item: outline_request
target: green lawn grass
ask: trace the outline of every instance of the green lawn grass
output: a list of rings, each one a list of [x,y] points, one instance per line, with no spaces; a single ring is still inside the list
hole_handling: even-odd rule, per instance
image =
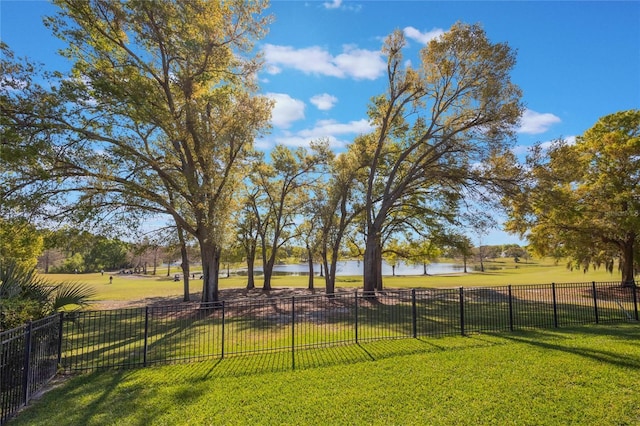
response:
[[[498,286],[507,285],[565,283],[569,282],[612,281],[620,280],[620,272],[609,273],[602,269],[598,270],[580,271],[567,269],[564,263],[556,264],[549,259],[515,263],[512,259],[500,259],[492,262],[487,262],[487,271],[462,274],[423,276],[406,276],[384,277],[384,285],[388,288],[459,287]],[[108,273],[80,274],[49,274],[43,276],[52,282],[73,281],[87,284],[96,290],[97,294],[94,299],[98,301],[112,300],[116,301],[139,300],[147,298],[179,297],[183,295],[183,281],[174,282],[173,277],[174,269],[168,278],[165,273],[154,276],[125,275]],[[273,276],[272,285],[274,289],[287,287],[304,288],[308,287],[308,276]],[[233,275],[228,278],[220,278],[220,289],[241,288],[246,287],[246,277]],[[337,288],[360,288],[362,284],[362,276],[337,277]],[[197,293],[201,291],[202,281],[197,279],[191,281],[190,292]],[[323,277],[315,277],[314,285],[321,292],[324,288]],[[262,280],[258,277],[255,284],[259,289],[262,285]],[[109,281],[109,276],[113,276],[113,283]]]
[[[384,341],[296,352],[294,371],[290,352],[230,358],[189,364],[120,371],[102,371],[78,376],[46,394],[18,416],[10,425],[212,425],[281,424],[470,425],[482,424],[557,425],[573,424],[596,425],[640,424],[640,325],[632,324],[603,325],[497,334],[475,334],[468,337]]]

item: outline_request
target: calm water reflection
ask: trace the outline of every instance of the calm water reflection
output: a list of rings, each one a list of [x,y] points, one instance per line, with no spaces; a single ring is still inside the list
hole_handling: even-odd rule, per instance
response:
[[[338,263],[337,276],[352,276],[363,275],[363,262],[359,261],[344,261]],[[462,264],[446,263],[432,263],[427,266],[427,274],[442,274],[462,272],[464,268]],[[308,264],[289,264],[287,265],[276,265],[273,272],[277,274],[298,275],[308,274]],[[401,262],[396,265],[395,271],[395,275],[422,275],[424,270],[422,265],[410,265]],[[387,263],[383,261],[382,268],[382,274],[388,276],[392,276],[392,267]],[[318,276],[320,269],[320,264],[314,266],[314,273]],[[262,273],[262,267],[255,267],[255,273]],[[238,271],[241,274],[246,274],[246,268]]]

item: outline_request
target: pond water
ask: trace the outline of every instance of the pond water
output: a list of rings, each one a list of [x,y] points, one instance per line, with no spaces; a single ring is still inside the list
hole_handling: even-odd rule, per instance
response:
[[[350,260],[346,261],[338,262],[336,276],[357,276],[363,274],[363,261]],[[461,272],[465,269],[462,264],[442,263],[437,262],[427,265],[427,273],[431,275]],[[300,264],[274,265],[274,274],[281,275],[308,275],[308,265],[304,263]],[[422,275],[424,271],[423,265],[411,265],[400,262],[396,265],[395,272],[395,276],[410,275]],[[390,276],[393,274],[391,265],[383,261],[382,268],[382,272],[383,276]],[[315,274],[319,276],[320,264],[315,264],[314,269]],[[253,270],[258,274],[262,273],[262,267],[257,267]],[[246,268],[238,270],[238,274],[246,274]]]

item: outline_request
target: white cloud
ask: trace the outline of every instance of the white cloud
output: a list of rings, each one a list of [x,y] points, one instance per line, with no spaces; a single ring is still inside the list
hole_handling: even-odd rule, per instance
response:
[[[346,10],[358,12],[362,9],[362,6],[358,4],[352,4],[352,3],[348,5],[344,4],[342,0],[330,0],[332,1],[322,3],[322,7],[329,10],[334,9]]]
[[[332,109],[335,104],[339,100],[336,97],[327,93],[322,93],[324,94],[319,94],[314,96],[310,98],[310,102],[314,105],[320,110],[325,111]]]
[[[334,61],[337,66],[347,74],[357,79],[361,79],[374,80],[381,75],[386,68],[386,63],[381,59],[381,55],[379,51],[374,51],[356,48],[355,46],[348,45],[343,48],[345,52],[335,57]]]
[[[327,2],[323,3],[323,6],[327,9],[335,9],[340,8],[341,4],[342,4],[342,0],[332,0],[331,2]]]
[[[369,132],[373,129],[371,125],[366,119],[362,119],[344,123],[340,123],[333,120],[321,120],[317,122],[313,128],[306,129],[296,132],[286,131],[270,140],[264,140],[256,141],[256,147],[260,149],[270,149],[273,143],[296,147],[301,146],[308,147],[311,141],[322,139],[327,139],[331,148],[341,148],[352,141],[353,136]],[[342,137],[349,136],[346,140]]]
[[[306,74],[314,74],[342,78],[367,79],[372,80],[381,76],[386,68],[386,63],[382,60],[381,52],[355,48],[351,45],[345,45],[342,53],[334,57],[326,49],[316,46],[298,49],[290,46],[283,46],[267,44],[264,47],[264,54],[266,61],[266,71],[273,74],[281,72],[282,67],[289,67],[300,71]]]
[[[529,149],[530,149],[530,146],[524,145],[516,145],[510,150],[512,151],[514,155],[518,156],[527,154]]]
[[[546,132],[553,124],[560,123],[561,119],[553,114],[549,113],[539,113],[530,109],[526,109],[523,114],[520,121],[520,125],[517,131],[518,133],[533,134],[538,134]]]
[[[307,138],[314,139],[325,137],[348,134],[361,134],[370,132],[372,127],[369,121],[365,119],[355,121],[351,121],[347,123],[340,123],[334,120],[319,120],[313,128],[300,131],[299,135]]]
[[[444,34],[444,30],[439,28],[434,28],[429,31],[423,32],[411,26],[409,26],[402,29],[406,37],[414,40],[422,44],[426,45],[432,40],[439,37]]]
[[[268,93],[265,95],[276,102],[272,111],[272,123],[275,127],[286,128],[290,127],[293,122],[305,118],[304,112],[305,108],[305,104],[303,101],[293,98],[287,94],[279,93]]]

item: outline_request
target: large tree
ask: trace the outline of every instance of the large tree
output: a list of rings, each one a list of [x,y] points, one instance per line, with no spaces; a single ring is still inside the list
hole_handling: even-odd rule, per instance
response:
[[[382,284],[380,268],[383,233],[390,212],[402,210],[405,199],[420,200],[427,210],[438,211],[442,205],[446,211],[451,203],[456,203],[468,188],[492,182],[490,169],[475,166],[494,156],[500,156],[505,152],[523,108],[520,101],[521,91],[510,80],[510,73],[515,63],[515,53],[507,44],[490,42],[480,26],[457,23],[442,36],[431,41],[420,53],[420,62],[416,68],[407,65],[402,55],[405,39],[402,31],[396,31],[387,38],[382,51],[387,55],[388,88],[384,94],[373,98],[369,111],[369,117],[376,130],[358,141],[360,156],[368,161],[369,169],[365,191],[366,195],[364,230],[366,237],[364,260],[364,291],[372,292]]]
[[[276,146],[271,153],[271,159],[269,163],[262,161],[258,164],[252,174],[251,179],[257,190],[258,197],[252,198],[254,213],[257,220],[256,226],[259,237],[263,262],[264,281],[263,290],[271,290],[271,278],[279,250],[286,244],[298,237],[298,231],[295,226],[309,197],[315,186],[315,181],[320,178],[318,174],[331,156],[326,140],[311,143],[311,150],[301,147],[293,150],[281,145]]]
[[[325,289],[327,294],[332,295],[335,290],[336,277],[340,252],[344,245],[344,239],[353,223],[360,215],[364,204],[362,201],[363,187],[361,182],[366,179],[365,167],[361,159],[354,150],[350,150],[336,156],[329,162],[330,168],[330,177],[325,186],[326,190],[316,192],[312,201],[312,205],[316,213],[315,218],[318,222],[319,234],[319,249],[325,277]]]
[[[591,265],[604,266],[611,270],[617,260],[622,273],[622,285],[634,286],[634,257],[638,256],[638,240],[640,233],[640,110],[629,110],[608,115],[599,119],[595,125],[572,143],[562,139],[554,142],[548,150],[539,145],[533,148],[527,158],[528,177],[523,183],[519,194],[504,200],[510,211],[510,219],[507,223],[508,229],[527,235],[532,247],[542,254],[558,254],[571,257],[575,263],[585,269]]]
[[[217,301],[220,252],[225,239],[236,186],[242,178],[253,140],[268,123],[271,104],[265,97],[256,96],[255,74],[261,63],[252,53],[253,42],[264,34],[269,18],[261,16],[267,2],[242,0],[173,2],[155,1],[57,0],[61,12],[47,21],[54,33],[69,44],[64,53],[73,63],[71,75],[39,85],[33,77],[33,67],[15,62],[10,54],[3,55],[2,136],[13,145],[5,156],[12,168],[12,173],[2,173],[2,196],[18,205],[29,199],[47,206],[47,214],[60,206],[89,207],[110,205],[171,215],[177,227],[197,238],[202,256],[204,279],[202,302]]]

